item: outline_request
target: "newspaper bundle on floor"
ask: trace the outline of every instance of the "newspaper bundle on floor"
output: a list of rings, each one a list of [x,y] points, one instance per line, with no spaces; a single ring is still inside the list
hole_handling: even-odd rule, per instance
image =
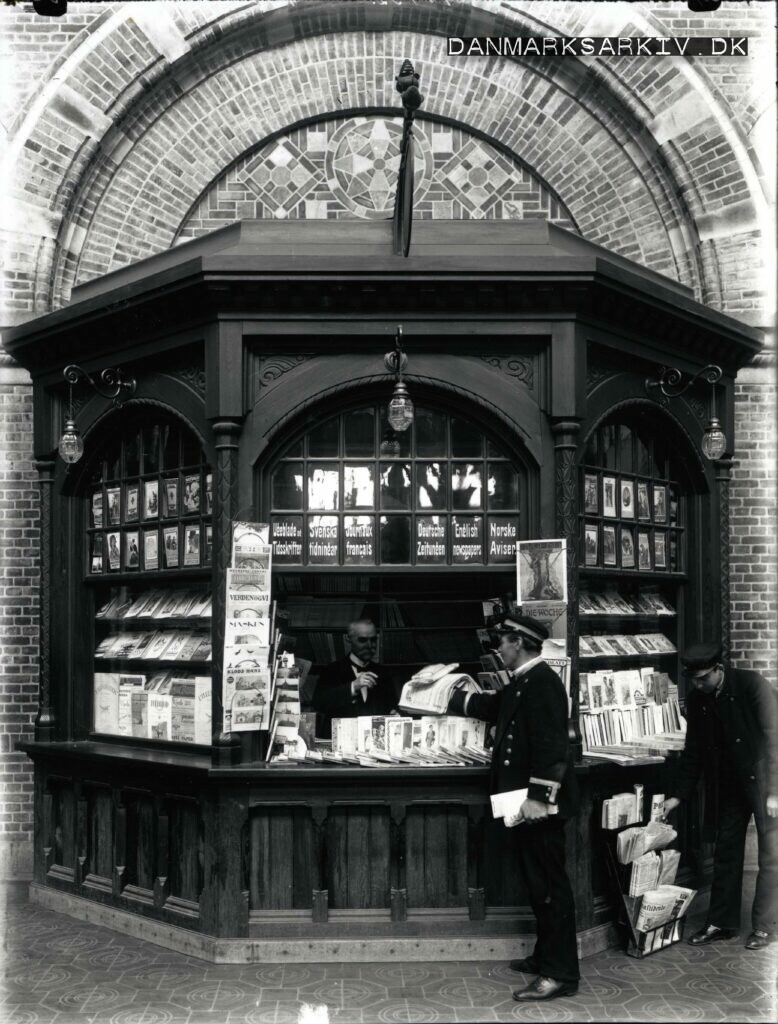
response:
[[[223,728],[225,732],[267,730],[270,726],[272,675],[270,665],[271,621],[271,604],[270,595],[272,560],[268,524],[235,522],[232,534],[232,565],[226,571],[225,619],[223,673]]]
[[[651,821],[647,826],[628,828],[617,835],[617,859],[622,864],[628,864],[652,850],[662,849],[667,846],[676,838],[677,834],[670,825],[660,821]]]
[[[637,931],[645,932],[657,928],[685,915],[692,901],[696,894],[696,890],[673,885],[661,885],[656,888],[644,893],[642,899],[635,927]]]
[[[445,715],[451,698],[456,690],[462,688],[469,693],[480,693],[482,688],[468,674],[456,672],[457,663],[449,664],[434,664],[425,667],[415,674],[403,687],[398,707],[403,711],[428,715]]]

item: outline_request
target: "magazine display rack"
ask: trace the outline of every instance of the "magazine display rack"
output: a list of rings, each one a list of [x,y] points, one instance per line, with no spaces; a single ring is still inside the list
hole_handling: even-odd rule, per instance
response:
[[[92,654],[93,679],[92,736],[211,745],[212,637],[211,633],[212,471],[196,438],[171,418],[152,418],[140,412],[130,416],[121,435],[112,437],[92,461],[86,486],[85,580],[91,592],[91,638],[85,637]]]
[[[641,914],[646,896],[651,896],[651,891],[634,896],[629,894],[630,880],[634,867],[633,863],[621,864],[617,852],[620,834],[641,826],[641,820],[637,819],[617,828],[603,828],[602,833],[606,862],[619,907],[618,922],[626,929],[626,955],[641,959],[678,942],[683,938],[686,914],[696,894],[694,890],[679,890],[684,895],[676,903],[676,910],[666,919],[655,926],[641,927]],[[666,849],[672,839],[663,846],[656,848]]]

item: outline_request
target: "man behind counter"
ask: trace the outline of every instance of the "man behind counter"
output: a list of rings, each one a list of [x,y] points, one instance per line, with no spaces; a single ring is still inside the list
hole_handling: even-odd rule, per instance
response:
[[[331,720],[335,718],[390,714],[396,708],[397,698],[390,677],[375,661],[378,644],[378,633],[375,625],[369,618],[351,622],[347,630],[351,650],[349,655],[325,667],[321,672],[312,699],[312,704],[315,711],[321,714],[320,735],[327,738],[331,735]]]

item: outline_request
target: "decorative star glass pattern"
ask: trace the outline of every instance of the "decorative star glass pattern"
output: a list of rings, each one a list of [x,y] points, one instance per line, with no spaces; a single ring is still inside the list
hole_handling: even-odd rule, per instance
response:
[[[326,162],[328,184],[335,196],[356,214],[365,217],[386,217],[392,214],[398,174],[402,131],[401,123],[381,118],[367,120],[357,119],[342,126],[331,138]],[[414,133],[416,166],[415,179],[417,200],[422,197],[429,183],[428,166],[431,162],[429,148],[423,133],[417,129]]]

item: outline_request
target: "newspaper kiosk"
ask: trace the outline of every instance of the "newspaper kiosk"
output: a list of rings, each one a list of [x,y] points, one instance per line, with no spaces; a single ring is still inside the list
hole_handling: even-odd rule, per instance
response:
[[[24,744],[36,771],[35,900],[209,959],[242,960],[513,957],[531,942],[531,914],[511,865],[515,834],[490,818],[486,766],[360,766],[266,763],[261,732],[223,730],[225,580],[233,521],[268,522],[274,534],[273,592],[301,656],[320,666],[340,655],[347,622],[366,614],[381,630],[381,658],[400,682],[429,662],[477,663],[483,602],[515,589],[513,542],[546,537],[567,540],[567,647],[571,663],[571,735],[577,746],[582,806],[567,841],[583,955],[613,941],[613,907],[594,814],[601,796],[624,788],[622,765],[584,756],[579,697],[579,676],[604,668],[656,668],[678,683],[677,650],[706,628],[728,639],[728,456],[710,463],[698,452],[708,390],[665,408],[643,385],[671,360],[690,373],[714,359],[723,367],[717,407],[731,443],[733,377],[760,346],[756,332],[695,302],[688,289],[544,222],[418,223],[409,259],[394,257],[388,222],[243,222],[78,287],[70,305],[7,332],[6,348],[33,376],[42,530],[40,707],[34,741]],[[415,423],[400,437],[386,428],[386,408],[396,380],[383,363],[401,323]],[[122,406],[75,386],[71,409],[62,367],[75,361],[91,373],[119,366],[137,385]],[[681,879],[704,886],[707,871],[695,804],[680,825]],[[633,762],[627,782],[642,781],[647,793],[669,791],[668,761]],[[67,411],[84,441],[84,458],[68,466],[56,454]],[[115,734],[100,676],[122,676],[124,717]],[[663,635],[670,649],[607,648],[597,637]],[[167,735],[148,710],[155,693],[177,699],[176,725]],[[658,595],[671,612],[661,619],[647,595]],[[628,499],[649,495],[647,508],[635,515]],[[598,600],[624,600],[609,613]],[[131,633],[118,648],[101,643]]]

